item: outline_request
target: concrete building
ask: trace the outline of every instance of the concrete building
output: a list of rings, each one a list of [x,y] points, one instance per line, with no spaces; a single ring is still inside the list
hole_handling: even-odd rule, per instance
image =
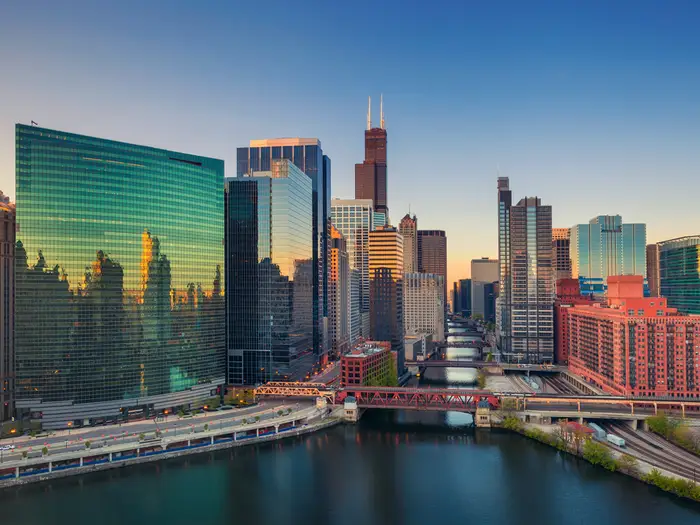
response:
[[[495,323],[496,317],[496,303],[499,292],[499,285],[498,281],[490,283],[486,283],[483,288],[484,298],[484,321],[487,323]]]
[[[390,386],[391,379],[396,377],[396,354],[391,350],[392,346],[390,342],[380,341],[366,341],[355,345],[350,351],[341,357],[340,374],[341,387],[356,385],[371,386]]]
[[[484,257],[480,259],[473,259],[471,262],[471,316],[479,315],[486,318],[485,300],[486,296],[485,291],[485,286],[499,280],[499,261]]]
[[[330,257],[329,266],[329,297],[329,334],[332,354],[336,357],[346,352],[354,341],[350,340],[351,289],[349,264],[345,238],[335,227],[331,225],[329,253]]]
[[[351,334],[354,339],[360,336],[366,338],[370,338],[370,282],[369,259],[369,234],[374,228],[374,212],[372,200],[366,199],[355,200],[350,199],[332,199],[331,204],[331,219],[333,224],[345,237],[351,271],[359,271],[359,294],[360,310],[353,308],[351,312]]]
[[[553,268],[555,280],[571,278],[570,238],[570,228],[552,228]]]
[[[371,103],[369,105],[367,119],[367,128],[365,132],[365,157],[363,163],[355,164],[355,199],[371,200],[375,211],[386,215],[385,225],[388,222],[387,158],[387,132],[384,126],[383,108],[381,109],[380,124],[379,128],[372,127],[371,116]]]
[[[407,334],[404,339],[405,356],[406,360],[415,361],[425,360],[432,353],[434,346],[433,338],[431,334]]]
[[[412,217],[407,213],[401,220],[399,226],[399,230],[404,240],[404,269],[405,273],[414,273],[419,272],[418,255],[417,219],[415,215]]]
[[[496,338],[500,351],[506,353],[511,352],[511,310],[512,306],[511,291],[511,265],[510,224],[510,212],[512,205],[512,193],[509,187],[509,177],[499,177],[497,181],[497,191],[498,233],[499,296],[496,305]]]
[[[10,419],[14,414],[15,374],[14,339],[15,267],[15,207],[0,190],[0,350],[0,422]]]
[[[695,235],[670,240],[659,243],[659,277],[661,295],[667,298],[669,306],[677,308],[679,312],[690,314],[700,314],[700,235]]]
[[[453,312],[468,318],[472,316],[472,279],[461,279],[455,283],[455,292],[453,306]]]
[[[607,276],[628,275],[646,275],[646,224],[623,224],[620,215],[613,216],[598,216],[591,219],[588,224],[575,225],[571,228],[570,253],[572,264],[572,277],[577,278],[581,281],[581,293],[585,295],[605,296]]]
[[[648,244],[646,248],[646,275],[650,296],[657,297],[661,295],[660,288],[660,269],[659,246],[658,244]]]
[[[404,329],[406,333],[418,333],[431,334],[435,342],[443,342],[445,338],[444,278],[435,274],[415,273],[405,273],[404,278],[403,309],[404,321]]]
[[[554,307],[554,315],[555,323],[554,330],[555,352],[555,364],[568,365],[569,343],[568,314],[572,306],[579,305],[593,305],[593,300],[590,295],[586,296],[581,295],[580,290],[579,280],[570,278],[557,280]]]
[[[404,327],[403,320],[403,303],[404,283],[403,260],[403,239],[397,229],[392,227],[385,227],[372,231],[369,235],[369,267],[371,280],[370,285],[370,329],[371,339],[378,341],[391,341],[392,351],[396,353],[399,376],[403,373],[404,368],[403,347]]]
[[[700,316],[681,316],[676,309],[668,306],[667,299],[662,297],[644,297],[643,276],[612,276],[608,278],[607,305],[573,306],[568,310],[569,324],[569,367],[571,371],[594,383],[611,394],[630,396],[645,396],[698,397],[700,392]]]

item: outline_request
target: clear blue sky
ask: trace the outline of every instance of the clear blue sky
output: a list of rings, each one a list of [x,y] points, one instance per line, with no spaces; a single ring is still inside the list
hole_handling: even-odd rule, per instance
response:
[[[600,214],[621,214],[626,222],[647,222],[649,242],[700,232],[700,2],[692,1],[442,1],[193,2],[93,1],[3,1],[0,18],[0,189],[14,197],[14,123],[36,120],[41,126],[223,158],[229,175],[235,171],[235,148],[254,138],[286,136],[319,137],[333,164],[333,196],[354,196],[354,164],[362,160],[367,95],[384,95],[389,142],[389,208],[395,225],[409,208],[418,215],[419,227],[448,231],[449,280],[467,276],[471,257],[496,256],[496,171],[510,177],[515,198],[534,194],[553,206],[554,226],[570,226]]]

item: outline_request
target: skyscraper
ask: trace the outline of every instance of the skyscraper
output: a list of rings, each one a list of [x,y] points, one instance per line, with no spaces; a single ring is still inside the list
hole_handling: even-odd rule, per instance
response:
[[[417,234],[418,256],[418,265],[420,273],[429,273],[442,276],[444,283],[444,297],[447,297],[447,239],[444,231],[440,230],[418,230]],[[445,310],[447,313],[447,305],[445,305]]]
[[[372,127],[371,116],[371,101],[370,99],[367,118],[367,128],[365,132],[365,158],[362,164],[355,164],[355,199],[372,199],[374,211],[384,213],[388,218],[387,189],[387,132],[384,126],[383,104],[381,105],[380,128]]]
[[[471,262],[471,294],[470,292],[471,303],[470,308],[472,316],[479,314],[484,320],[486,317],[486,308],[485,303],[487,298],[485,287],[495,281],[498,281],[499,275],[499,261],[485,257],[480,259],[473,259]]]
[[[329,337],[331,344],[331,349],[336,356],[340,355],[349,349],[350,342],[350,321],[351,307],[350,270],[345,238],[335,226],[331,225],[329,276]]]
[[[570,228],[553,228],[552,233],[553,261],[553,268],[556,281],[560,279],[567,279],[571,278],[570,238]]]
[[[646,248],[646,261],[647,265],[646,276],[651,297],[660,297],[660,277],[659,244],[648,244]]]
[[[582,295],[605,295],[607,277],[621,275],[646,275],[646,226],[642,224],[623,224],[621,216],[596,216],[587,223],[576,225],[571,228],[570,253],[572,264],[572,278],[580,278]]]
[[[659,265],[660,287],[661,296],[667,298],[669,307],[676,308],[679,312],[687,314],[700,314],[700,235],[694,235],[665,241],[658,243],[659,249]]]
[[[0,190],[0,350],[0,422],[10,419],[14,415],[15,367],[14,351],[15,277],[14,273],[15,233],[15,207]]]
[[[404,329],[407,334],[433,334],[433,341],[444,342],[445,319],[444,296],[444,277],[433,274],[417,273],[405,273],[404,278],[403,305]]]
[[[44,428],[64,427],[73,420],[126,417],[127,409],[147,416],[210,397],[225,381],[225,315],[221,270],[224,262],[223,161],[209,158],[17,124],[16,131],[17,229],[15,257],[16,298],[15,317],[17,415],[41,414]]]
[[[419,271],[418,260],[417,220],[415,215],[412,217],[407,213],[400,222],[399,226],[399,230],[404,240],[404,267],[405,273],[414,273]]]
[[[313,349],[314,303],[317,299],[313,286],[314,267],[313,262],[313,199],[312,180],[287,159],[272,160],[268,171],[252,171],[249,175],[227,179],[225,187],[226,237],[226,285],[228,368],[229,382],[233,384],[252,384],[278,378],[301,379],[314,364],[303,358]]]
[[[273,160],[286,159],[292,161],[294,165],[311,178],[313,187],[313,225],[314,229],[313,258],[313,266],[316,270],[312,274],[314,295],[318,298],[313,307],[314,331],[314,351],[319,361],[325,360],[325,353],[328,349],[324,347],[323,318],[328,316],[328,250],[330,226],[331,166],[330,158],[323,154],[320,140],[313,138],[279,138],[275,139],[251,140],[249,147],[237,148],[237,176],[241,177],[251,172],[262,171],[269,171]]]
[[[467,318],[472,316],[472,279],[460,279],[458,282],[458,305],[455,312]]]
[[[397,358],[398,372],[400,377],[404,367],[403,348],[404,329],[403,324],[403,291],[404,283],[403,260],[403,239],[397,229],[392,227],[385,227],[369,232],[369,266],[371,282],[370,287],[370,328],[371,338],[376,341],[390,341]]]
[[[372,201],[367,199],[353,200],[333,199],[331,203],[331,210],[332,224],[345,236],[350,268],[352,273],[351,280],[359,280],[358,287],[360,309],[351,308],[351,338],[355,339],[360,336],[370,338],[370,282],[369,259],[369,234],[373,227],[373,219],[374,215]],[[355,276],[356,271],[359,275]]]
[[[496,302],[496,335],[501,352],[508,354],[511,350],[511,256],[510,233],[510,212],[512,204],[512,193],[509,187],[509,177],[499,177],[497,182],[498,196],[498,244],[499,266],[499,295]]]

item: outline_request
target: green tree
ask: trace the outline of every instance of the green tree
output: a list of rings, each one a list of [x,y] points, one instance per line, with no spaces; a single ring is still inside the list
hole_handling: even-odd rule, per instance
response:
[[[255,422],[259,422],[260,420],[260,416],[257,416],[256,414],[255,418]]]
[[[209,430],[209,425],[210,424],[206,423],[203,428],[204,428],[204,430],[205,432]]]
[[[48,455],[49,451],[49,450],[45,445],[42,449],[42,455],[44,456]]]
[[[23,452],[22,450],[22,457],[23,459],[27,459],[28,457],[28,451],[24,450]]]
[[[611,471],[616,471],[617,465],[609,449],[604,445],[590,439],[588,439],[583,446],[583,457],[593,465],[599,465]]]
[[[482,390],[485,388],[486,384],[486,376],[484,371],[480,369],[477,375],[477,384],[478,388]]]
[[[139,441],[143,441],[145,439],[145,435],[144,433],[140,433],[139,436]]]
[[[494,358],[492,352],[488,352],[487,356],[486,357],[486,362],[492,362]]]
[[[90,449],[91,447],[91,442],[89,441],[85,441],[85,445],[84,443],[85,449]]]
[[[516,417],[512,416],[508,416],[504,418],[502,425],[505,428],[513,431],[520,432],[522,428],[522,422]]]
[[[617,468],[623,472],[629,474],[634,475],[638,473],[638,460],[634,457],[628,454],[623,454],[617,461]]]

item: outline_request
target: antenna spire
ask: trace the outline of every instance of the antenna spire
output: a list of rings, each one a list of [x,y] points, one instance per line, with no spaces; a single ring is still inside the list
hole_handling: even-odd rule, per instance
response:
[[[384,115],[383,110],[383,94],[381,94],[380,97],[380,128],[384,129],[385,127]]]
[[[368,103],[367,122],[367,130],[370,130],[371,128],[371,96],[369,96],[368,99]]]

